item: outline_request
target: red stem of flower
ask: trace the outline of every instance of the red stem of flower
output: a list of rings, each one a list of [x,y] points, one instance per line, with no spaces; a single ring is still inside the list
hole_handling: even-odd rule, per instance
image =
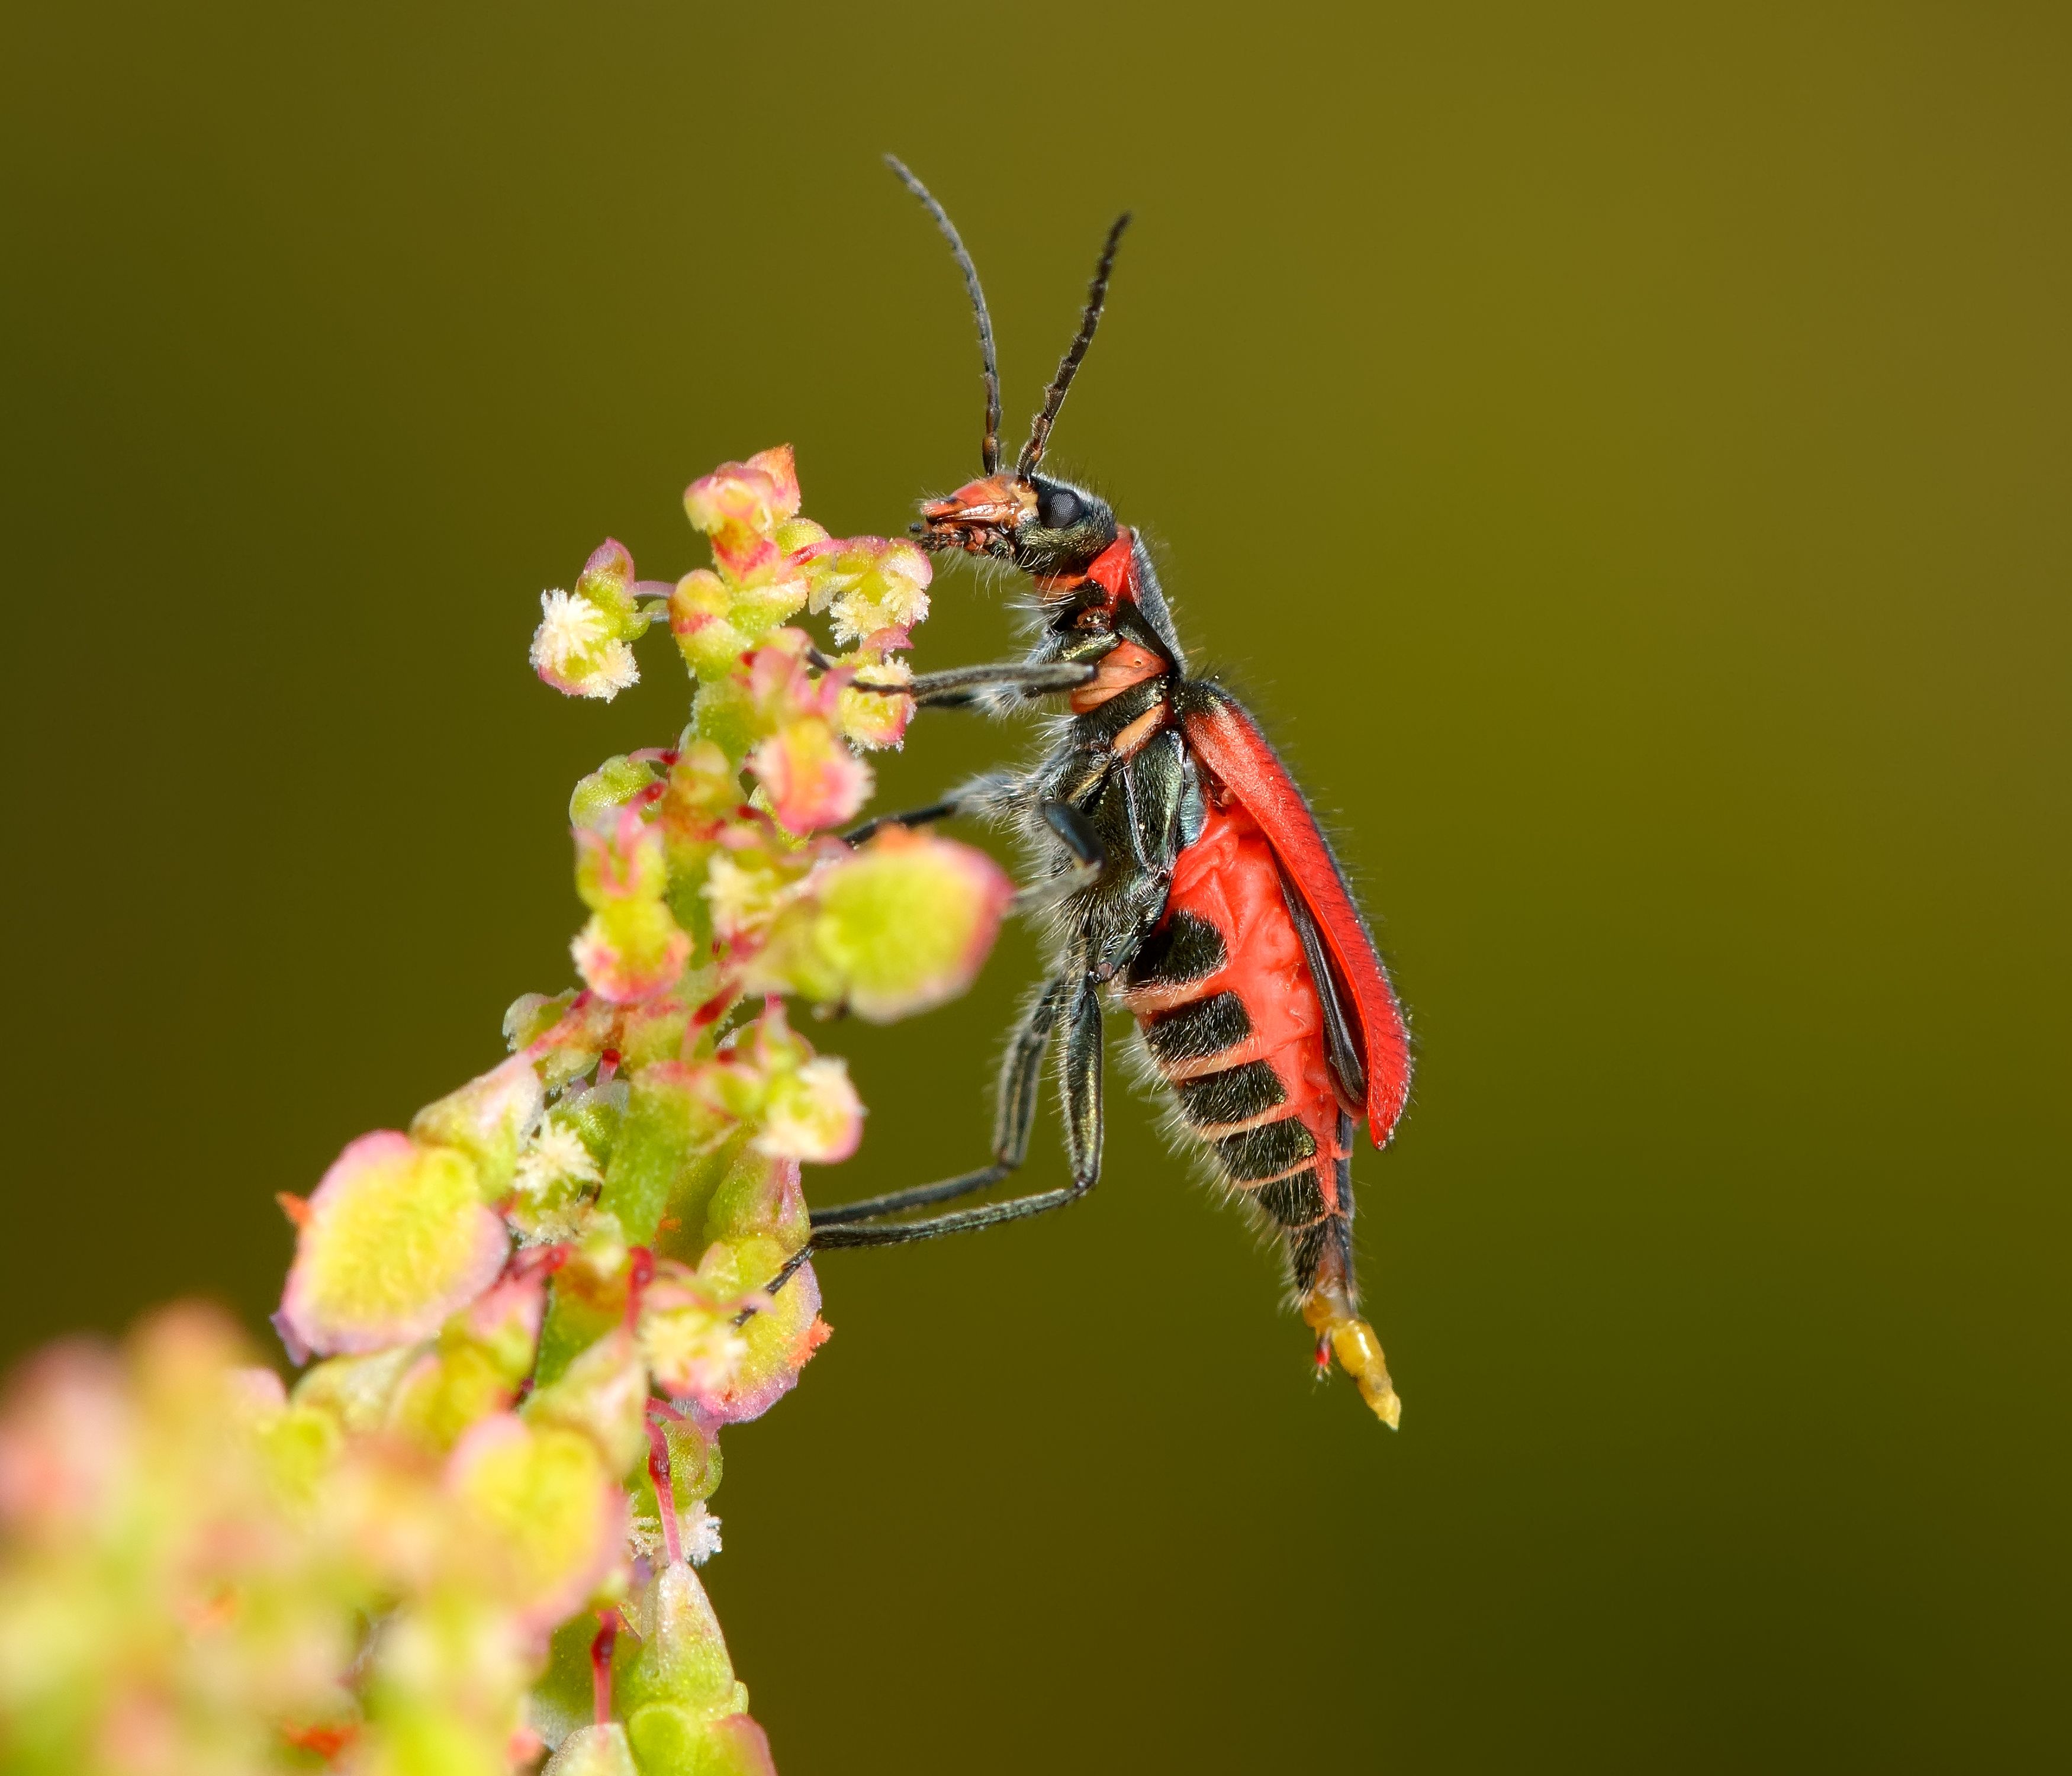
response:
[[[613,1654],[618,1634],[623,1622],[617,1609],[608,1607],[598,1612],[599,1626],[590,1646],[594,1720],[598,1725],[608,1725],[611,1719]]]
[[[674,1502],[670,1454],[666,1434],[661,1424],[649,1418],[645,1425],[649,1443],[648,1473],[656,1494],[666,1562],[673,1567],[682,1559],[676,1511]]]
[[[689,1022],[689,1030],[702,1030],[723,1018],[738,997],[738,989],[730,982],[722,985],[721,989],[693,1012]]]
[[[653,1252],[647,1247],[634,1247],[630,1251],[625,1326],[629,1332],[636,1331],[645,1290],[653,1280],[656,1267]]]

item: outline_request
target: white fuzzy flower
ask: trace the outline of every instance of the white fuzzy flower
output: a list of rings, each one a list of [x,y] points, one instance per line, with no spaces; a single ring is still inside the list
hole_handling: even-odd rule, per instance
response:
[[[694,1566],[703,1565],[710,1557],[722,1551],[721,1519],[709,1511],[704,1503],[700,1500],[679,1515],[680,1544],[684,1558]]]
[[[693,1565],[701,1566],[722,1549],[720,1519],[708,1511],[701,1500],[678,1514],[679,1548],[682,1558]],[[628,1520],[627,1541],[633,1554],[654,1560],[665,1553],[666,1547],[659,1517],[652,1513],[636,1512]]]
[[[635,1511],[627,1519],[626,1540],[630,1551],[636,1556],[653,1559],[662,1546],[660,1518],[653,1514]]]
[[[566,694],[608,700],[639,680],[633,652],[624,639],[614,633],[615,623],[609,613],[586,595],[556,590],[541,594],[542,618],[532,642],[530,662],[542,680]]]
[[[514,1181],[518,1191],[537,1197],[565,1179],[586,1184],[600,1182],[602,1174],[577,1132],[565,1124],[549,1121],[539,1129],[519,1158]]]
[[[542,619],[532,640],[530,658],[536,670],[564,672],[572,658],[593,647],[606,631],[605,614],[586,597],[555,589],[541,594]]]
[[[609,698],[639,681],[639,675],[634,652],[627,642],[615,639],[606,644],[598,656],[594,668],[584,676],[586,695]]]

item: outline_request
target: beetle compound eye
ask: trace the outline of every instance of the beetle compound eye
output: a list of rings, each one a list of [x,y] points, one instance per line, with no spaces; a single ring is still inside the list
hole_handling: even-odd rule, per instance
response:
[[[1079,521],[1083,513],[1085,505],[1079,495],[1067,488],[1056,488],[1045,493],[1039,505],[1042,520],[1046,528],[1061,530],[1068,528]]]

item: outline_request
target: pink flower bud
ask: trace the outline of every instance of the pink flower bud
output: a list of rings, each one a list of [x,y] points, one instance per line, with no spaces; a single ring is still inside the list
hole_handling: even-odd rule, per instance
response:
[[[680,1405],[693,1408],[708,1425],[743,1422],[758,1416],[796,1383],[800,1371],[832,1332],[819,1315],[821,1297],[812,1265],[802,1266],[774,1298],[751,1296],[763,1305],[740,1330],[746,1348],[735,1359],[725,1379],[714,1386],[693,1388],[677,1398]],[[746,1261],[758,1281],[772,1274],[785,1253],[775,1240],[756,1239],[742,1241],[738,1250],[719,1243],[709,1249],[701,1265],[700,1283],[717,1300],[729,1293],[713,1285],[733,1276]]]
[[[760,452],[744,463],[727,462],[687,488],[684,503],[693,525],[710,536],[715,558],[722,569],[738,576],[769,571],[782,556],[772,536],[777,526],[796,514],[801,496],[790,446]]]
[[[849,750],[824,717],[810,717],[791,722],[754,749],[748,767],[762,783],[779,824],[800,837],[841,824],[854,816],[870,795],[874,779],[870,767]]]
[[[745,690],[757,713],[772,727],[799,716],[831,714],[836,705],[839,686],[829,678],[816,680],[806,660],[812,639],[804,630],[783,627],[770,633],[746,662]]]
[[[680,979],[690,957],[691,939],[676,924],[666,904],[660,900],[630,900],[595,913],[572,944],[571,954],[586,986],[602,998],[619,1005],[634,1003],[667,990]]]
[[[575,593],[600,609],[615,626],[626,621],[634,611],[635,564],[629,551],[615,540],[608,538],[588,558],[576,582]]]
[[[749,458],[745,467],[767,476],[771,491],[771,508],[774,524],[793,518],[799,511],[802,499],[792,446],[786,444],[759,451]]]
[[[577,886],[586,903],[599,911],[612,902],[658,898],[667,891],[668,878],[664,836],[643,819],[639,808],[627,805],[608,812],[601,827],[575,828],[578,861]]]
[[[828,541],[803,553],[813,588],[811,609],[831,610],[837,639],[845,646],[886,627],[909,628],[927,615],[933,567],[927,554],[910,541],[866,536]]]
[[[649,1292],[640,1329],[640,1346],[656,1384],[675,1399],[720,1396],[730,1386],[747,1350],[747,1343],[733,1322],[738,1303],[716,1301],[687,1280],[659,1281]]]
[[[39,1354],[11,1379],[0,1429],[0,1520],[14,1535],[57,1540],[74,1534],[104,1508],[121,1482],[132,1453],[133,1410],[114,1353],[104,1346],[81,1339],[60,1343]]]
[[[899,747],[917,706],[911,697],[846,686],[841,691],[836,720],[841,734],[854,744],[875,750]],[[887,662],[868,669],[868,676],[875,683],[903,681],[904,664]]]

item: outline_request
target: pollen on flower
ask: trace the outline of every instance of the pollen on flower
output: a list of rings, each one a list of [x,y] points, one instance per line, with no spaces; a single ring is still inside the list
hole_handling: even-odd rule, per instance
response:
[[[616,639],[606,644],[598,655],[597,663],[588,678],[590,695],[608,697],[639,681],[639,674],[635,658],[629,643]]]
[[[680,1544],[685,1559],[693,1566],[701,1566],[714,1555],[722,1551],[722,1519],[710,1512],[701,1500],[680,1515]]]
[[[575,656],[593,647],[606,633],[606,618],[588,598],[557,589],[541,593],[542,618],[532,643],[530,658],[536,670],[562,672]]]
[[[565,693],[608,700],[639,680],[638,667],[620,625],[610,612],[581,590],[574,593],[556,590],[541,594],[542,617],[533,638],[529,658],[541,680]]]
[[[693,1566],[702,1566],[713,1556],[722,1552],[722,1520],[699,1501],[679,1513],[679,1545],[684,1559]],[[645,1511],[635,1513],[629,1519],[626,1540],[634,1554],[654,1560],[665,1548],[660,1515]]]
[[[563,1181],[586,1183],[601,1182],[601,1174],[588,1149],[574,1129],[550,1121],[541,1127],[518,1161],[513,1186],[522,1194],[537,1197]]]

